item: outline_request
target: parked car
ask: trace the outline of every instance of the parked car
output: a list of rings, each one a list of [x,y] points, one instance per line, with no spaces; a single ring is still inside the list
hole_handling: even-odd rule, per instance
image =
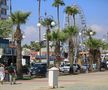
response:
[[[83,64],[81,67],[81,72],[83,73],[88,72],[90,68],[90,64]],[[93,68],[94,68],[94,67],[93,66]]]
[[[70,68],[70,73],[75,73],[73,74],[77,73],[80,73],[81,69],[81,68],[79,64],[73,64]]]
[[[29,74],[30,70],[30,66],[24,65],[22,68],[23,74]]]
[[[47,71],[47,64],[45,63],[32,63],[30,68],[30,72],[31,76],[33,75],[38,76],[42,76],[46,77]]]
[[[70,63],[66,63],[61,65],[60,64],[59,70],[60,68],[60,72],[67,73],[76,73],[80,72],[81,68],[80,65],[76,64],[74,64],[71,66],[70,67]]]
[[[100,71],[104,69],[105,71],[107,68],[107,62],[108,61],[104,60],[100,62]]]
[[[107,68],[108,70],[108,59],[106,62]]]
[[[69,73],[70,69],[70,63],[65,63],[67,64],[61,64],[59,68],[60,72],[67,73]]]

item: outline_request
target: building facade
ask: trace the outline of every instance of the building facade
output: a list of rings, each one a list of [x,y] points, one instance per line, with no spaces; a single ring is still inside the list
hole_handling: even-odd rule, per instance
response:
[[[7,3],[8,0],[0,0],[0,19],[4,19],[8,18],[7,12],[8,8]]]

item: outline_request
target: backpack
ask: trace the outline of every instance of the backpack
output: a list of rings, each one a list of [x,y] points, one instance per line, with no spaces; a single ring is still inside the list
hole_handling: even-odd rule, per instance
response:
[[[10,73],[14,73],[14,67],[13,66],[9,66],[8,69],[9,74]]]

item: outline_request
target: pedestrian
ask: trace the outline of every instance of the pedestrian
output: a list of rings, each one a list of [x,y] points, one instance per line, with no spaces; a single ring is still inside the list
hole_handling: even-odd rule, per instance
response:
[[[14,65],[13,64],[12,62],[11,65],[8,67],[9,79],[11,85],[14,84],[16,84],[16,70]]]
[[[0,63],[0,82],[3,86],[4,76],[5,78],[5,72],[4,65]]]

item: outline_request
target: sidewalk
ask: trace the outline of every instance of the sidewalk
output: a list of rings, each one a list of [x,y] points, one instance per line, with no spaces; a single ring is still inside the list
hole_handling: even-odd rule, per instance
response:
[[[75,75],[71,75],[59,76],[59,87],[56,89],[53,90],[108,90],[108,71],[104,71],[106,72],[99,72],[84,74]],[[48,86],[48,79],[46,78],[36,78],[32,80],[20,80],[15,83],[18,83],[14,85],[10,85],[9,82],[5,82],[4,85],[0,85],[0,90],[51,90],[53,89],[49,89]]]

